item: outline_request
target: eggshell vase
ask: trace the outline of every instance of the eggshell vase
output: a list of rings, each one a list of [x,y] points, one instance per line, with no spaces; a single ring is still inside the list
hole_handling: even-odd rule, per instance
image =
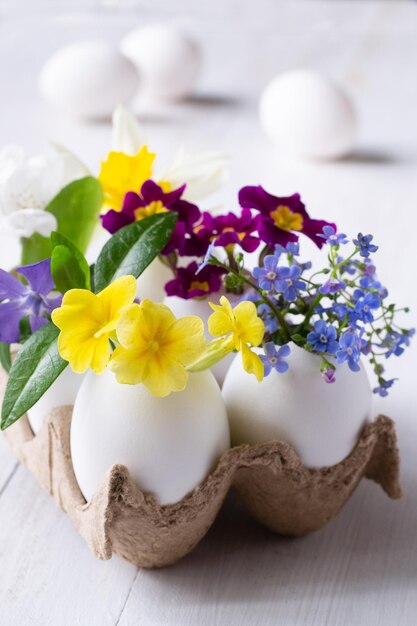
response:
[[[231,429],[232,445],[253,444],[276,440],[285,441],[294,447],[306,467],[317,467],[337,464],[348,456],[355,446],[364,427],[371,417],[372,395],[367,375],[363,368],[357,373],[351,372],[346,364],[337,367],[335,384],[325,384],[320,371],[321,358],[290,343],[291,351],[287,361],[290,367],[286,373],[280,374],[273,369],[261,383],[244,371],[241,359],[236,356],[227,374],[222,391],[226,403]]]
[[[84,376],[74,373],[68,366],[59,376],[47,391],[27,413],[27,417],[32,430],[35,435],[39,432],[43,425],[44,419],[55,407],[68,405],[73,406]]]
[[[122,464],[128,467],[131,477],[144,492],[152,493],[160,504],[174,503],[179,500],[206,478],[221,456],[230,446],[229,427],[224,403],[218,386],[211,373],[207,371],[190,376],[185,390],[162,398],[153,396],[144,385],[122,385],[117,382],[113,373],[107,369],[100,377],[91,372],[87,374],[75,402],[71,428],[71,456],[77,482],[86,500],[90,501],[106,471],[114,464]]]
[[[114,465],[106,470],[90,502],[86,503],[76,480],[70,454],[71,406],[56,407],[48,414],[39,433],[35,437],[25,416],[4,432],[17,458],[28,467],[42,487],[53,496],[57,504],[69,517],[96,557],[108,560],[115,552],[138,566],[161,567],[173,564],[191,551],[203,537],[213,522],[230,488],[234,485],[248,509],[260,522],[277,533],[300,536],[321,528],[337,515],[363,476],[376,481],[392,499],[402,496],[399,481],[399,458],[393,421],[383,416],[366,425],[352,453],[338,465],[316,469],[307,469],[291,446],[285,442],[276,441],[260,444],[239,446],[226,451],[210,474],[194,489],[174,504],[160,505],[152,495],[141,490],[124,465]],[[0,398],[4,392],[7,376],[0,371]]]

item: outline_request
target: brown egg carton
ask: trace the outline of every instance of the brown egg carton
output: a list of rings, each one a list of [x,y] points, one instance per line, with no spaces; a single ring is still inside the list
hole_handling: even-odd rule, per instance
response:
[[[304,467],[294,449],[287,443],[280,441],[235,447],[224,453],[215,469],[201,484],[177,503],[160,506],[152,495],[143,493],[132,480],[126,466],[113,465],[106,474],[91,501],[86,503],[78,487],[72,465],[70,451],[71,406],[55,408],[45,419],[42,429],[35,437],[25,416],[4,432],[18,459],[27,466],[39,483],[68,515],[97,558],[109,559],[115,552],[138,566],[152,568],[170,565],[182,558],[196,546],[211,526],[230,488],[235,486],[247,508],[262,524],[281,535],[301,536],[319,529],[337,515],[363,476],[378,482],[390,498],[398,498],[402,495],[399,480],[399,460],[394,423],[382,415],[365,427],[355,448],[346,459],[334,466],[311,469]]]

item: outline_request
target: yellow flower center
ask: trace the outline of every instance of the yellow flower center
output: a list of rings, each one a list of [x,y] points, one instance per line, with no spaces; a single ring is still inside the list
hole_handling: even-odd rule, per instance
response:
[[[168,211],[163,205],[162,201],[154,201],[144,207],[140,207],[134,211],[136,221],[139,221],[145,218],[156,214],[163,213]]]
[[[159,351],[160,347],[160,345],[158,341],[154,340],[151,340],[148,346],[149,351],[155,353]]]
[[[279,205],[275,210],[270,213],[270,215],[274,222],[274,225],[280,229],[285,231],[289,231],[293,230],[297,231],[301,231],[303,227],[303,216],[299,214],[295,213],[287,206],[283,205]]]
[[[206,281],[193,281],[190,286],[190,290],[195,289],[203,290],[204,291],[208,292],[209,290],[209,283]]]

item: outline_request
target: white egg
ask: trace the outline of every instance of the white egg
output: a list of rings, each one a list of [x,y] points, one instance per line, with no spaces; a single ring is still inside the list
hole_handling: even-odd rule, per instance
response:
[[[40,92],[46,101],[65,113],[75,117],[97,119],[109,117],[117,105],[127,102],[135,93],[139,83],[137,70],[131,61],[122,55],[115,47],[99,41],[83,41],[65,47],[55,52],[47,61],[41,71],[38,82]]]
[[[212,294],[208,299],[183,299],[176,296],[166,296],[164,302],[172,311],[177,318],[189,315],[197,315],[202,319],[205,325],[205,333],[208,340],[214,339],[209,333],[207,327],[208,319],[213,312],[209,305],[209,301],[219,304],[220,294]],[[211,370],[219,385],[222,386],[224,380],[228,370],[234,358],[234,353],[231,353],[211,368]],[[231,297],[228,293],[229,300],[233,302],[236,298]]]
[[[49,412],[54,408],[61,406],[70,405],[74,404],[79,389],[85,376],[74,373],[68,365],[67,367],[59,376],[47,391],[27,413],[29,423],[35,435],[39,432],[43,424],[44,419]]]
[[[325,383],[320,372],[320,357],[291,344],[291,352],[288,358],[289,370],[282,375],[274,370],[260,384],[253,376],[244,372],[239,354],[234,361],[224,381],[223,392],[230,423],[232,444],[265,442],[276,439],[288,442],[293,446],[307,467],[318,467],[336,464],[344,459],[353,449],[364,426],[371,417],[372,396],[368,379],[363,367],[358,373],[351,372],[345,364],[337,367],[335,384]]]
[[[332,159],[342,157],[351,151],[354,145],[357,128],[355,111],[351,100],[341,88],[319,73],[305,70],[293,70],[279,75],[268,84],[261,96],[259,112],[261,124],[267,134],[284,152],[311,159]]]
[[[161,504],[174,503],[198,485],[215,467],[220,457],[230,446],[229,428],[225,406],[218,386],[210,371],[191,375],[188,384],[183,392],[174,393],[164,398],[153,397],[143,385],[120,385],[110,371],[106,370],[101,376],[88,373],[77,397],[74,409],[71,428],[71,456],[75,474],[80,488],[86,500],[90,500],[106,472],[114,464],[122,464],[127,467],[133,479],[144,492],[152,493]]]
[[[166,295],[165,289],[164,287],[167,282],[173,279],[173,272],[157,257],[142,273],[138,279],[137,284],[137,296],[140,300],[149,299],[155,302],[162,302]]]
[[[121,43],[121,51],[136,65],[143,81],[143,89],[151,96],[174,99],[180,99],[192,95],[201,65],[201,56],[199,47],[194,40],[174,27],[155,24],[137,28],[126,35]]]

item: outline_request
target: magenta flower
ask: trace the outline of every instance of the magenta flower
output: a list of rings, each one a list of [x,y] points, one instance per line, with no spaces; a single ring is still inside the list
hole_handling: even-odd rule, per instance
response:
[[[213,216],[206,212],[203,215],[201,225],[198,229],[197,236],[200,240],[208,242],[214,240],[216,246],[226,247],[237,244],[246,252],[254,252],[260,243],[259,237],[252,234],[257,230],[257,220],[252,215],[250,209],[242,209],[241,215],[237,216],[230,211],[227,215]]]
[[[248,186],[241,189],[239,193],[239,202],[243,209],[254,209],[260,212],[257,221],[257,227],[260,239],[272,247],[276,244],[280,244],[285,247],[288,243],[298,241],[298,233],[306,234],[320,249],[323,245],[324,241],[320,239],[319,234],[323,232],[323,226],[331,226],[335,228],[335,225],[321,220],[315,220],[310,218],[298,193],[288,197],[277,197],[269,193],[260,186]]]
[[[197,262],[193,262],[184,268],[177,268],[176,273],[176,277],[165,285],[166,293],[170,296],[177,296],[184,299],[188,299],[206,296],[212,293],[217,292],[221,289],[222,283],[221,276],[225,273],[224,269],[216,266],[208,265],[202,268],[198,271],[199,268]]]
[[[18,268],[16,271],[27,280],[27,285],[23,284],[19,279],[0,268],[0,341],[8,344],[20,341],[20,323],[22,319],[28,318],[32,333],[47,323],[48,317],[55,308],[61,305],[62,295],[48,297],[54,286],[50,270],[50,258],[38,263]]]
[[[143,183],[139,194],[132,191],[126,193],[121,211],[111,210],[101,217],[103,227],[113,234],[123,227],[134,222],[162,212],[173,211],[178,214],[178,219],[170,240],[163,252],[165,255],[176,249],[182,254],[188,232],[192,234],[194,224],[200,219],[201,214],[197,206],[181,198],[186,186],[184,185],[174,191],[166,192],[152,180],[148,180]]]

